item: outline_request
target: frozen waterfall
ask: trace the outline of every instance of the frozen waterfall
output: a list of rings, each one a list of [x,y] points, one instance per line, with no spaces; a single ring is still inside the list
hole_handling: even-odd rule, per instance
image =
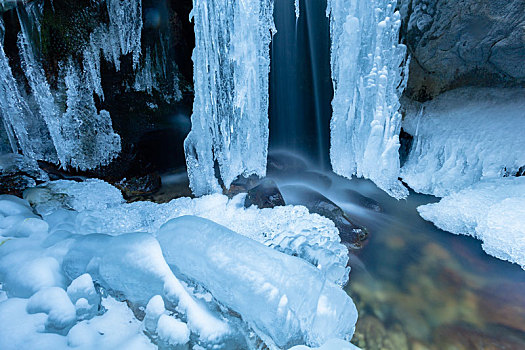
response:
[[[192,14],[195,24],[196,45],[193,53],[195,98],[192,119],[192,129],[185,142],[185,150],[191,187],[196,196],[219,191],[221,186],[215,175],[215,163],[217,163],[222,182],[227,189],[233,180],[240,175],[247,176],[253,174],[265,176],[268,141],[268,79],[270,63],[269,49],[273,28],[273,0],[243,1],[230,2],[211,0],[194,0]]]
[[[331,50],[332,81],[334,86],[333,113],[331,124],[331,143],[330,156],[334,172],[349,178],[354,175],[371,179],[382,189],[397,198],[404,198],[408,193],[398,180],[400,166],[398,153],[401,116],[399,112],[399,97],[405,86],[408,72],[405,68],[406,47],[398,42],[399,29],[401,22],[399,13],[395,10],[396,0],[328,0],[327,13],[330,19],[332,45]]]

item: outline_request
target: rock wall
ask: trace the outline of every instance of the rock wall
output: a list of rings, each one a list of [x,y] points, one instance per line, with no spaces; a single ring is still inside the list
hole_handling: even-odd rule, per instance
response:
[[[410,76],[406,93],[409,98],[419,101],[429,100],[441,92],[462,86],[525,86],[525,0],[400,0],[400,8],[403,18],[401,37],[406,43],[412,58],[410,69]]]

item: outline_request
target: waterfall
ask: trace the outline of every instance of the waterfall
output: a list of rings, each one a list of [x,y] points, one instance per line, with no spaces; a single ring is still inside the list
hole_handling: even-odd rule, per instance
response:
[[[277,31],[272,41],[271,49],[270,96],[270,149],[286,149],[305,156],[321,167],[328,167],[329,129],[331,112],[332,86],[330,78],[330,43],[329,22],[325,15],[326,1],[296,1],[288,0],[275,3],[274,18]]]
[[[331,141],[330,156],[334,172],[349,178],[354,175],[371,179],[382,189],[396,198],[406,197],[407,191],[398,180],[399,172],[399,135],[401,120],[399,98],[406,84],[408,64],[404,64],[406,53],[406,46],[398,43],[399,29],[401,22],[399,12],[395,11],[396,0],[329,0],[327,14],[330,19],[332,44],[331,55],[332,78],[334,87],[333,112],[331,123]]]
[[[217,164],[223,185],[228,188],[233,180],[240,175],[248,176],[254,174],[265,176],[268,141],[268,77],[270,64],[269,49],[273,27],[273,4],[272,0],[244,1],[194,0],[192,14],[195,24],[195,33],[196,45],[193,53],[195,98],[192,118],[192,129],[185,142],[185,150],[191,189],[197,195],[220,191],[220,185],[215,176],[215,164]]]

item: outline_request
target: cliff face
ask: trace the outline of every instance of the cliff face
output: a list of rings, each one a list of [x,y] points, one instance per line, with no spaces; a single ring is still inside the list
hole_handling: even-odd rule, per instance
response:
[[[401,33],[402,39],[406,41],[412,60],[410,67],[410,76],[406,93],[412,99],[423,101],[433,98],[441,92],[462,86],[525,86],[525,0],[401,0],[400,9],[404,20]]]

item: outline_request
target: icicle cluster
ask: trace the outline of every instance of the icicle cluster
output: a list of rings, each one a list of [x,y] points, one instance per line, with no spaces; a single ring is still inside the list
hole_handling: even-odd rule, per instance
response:
[[[0,113],[10,146],[12,152],[17,153],[19,151],[32,158],[47,160],[52,161],[56,159],[49,135],[44,121],[39,113],[34,113],[29,106],[23,93],[19,88],[13,74],[7,57],[3,47],[3,36],[4,34],[2,18],[0,18]]]
[[[238,175],[265,175],[268,140],[268,101],[269,45],[273,29],[273,0],[240,1],[194,0],[192,13],[195,23],[196,46],[193,54],[195,99],[192,118],[192,129],[185,142],[185,151],[191,188],[196,195],[220,191],[219,181],[215,176],[214,166],[216,161],[223,184],[227,188]]]
[[[331,122],[331,144],[330,155],[334,172],[346,177],[357,176],[371,179],[381,188],[396,198],[403,198],[409,193],[398,180],[399,172],[399,136],[401,117],[399,111],[399,98],[405,86],[408,72],[408,64],[403,64],[406,56],[406,47],[398,42],[400,15],[395,9],[396,0],[329,0],[327,10],[331,28],[331,56],[332,78],[334,86],[333,115]]]
[[[120,137],[114,132],[109,112],[96,109],[93,92],[103,101],[104,97],[101,76],[101,58],[113,64],[116,70],[120,70],[121,56],[131,54],[136,75],[135,90],[151,93],[153,89],[160,90],[159,76],[167,80],[167,68],[169,64],[171,71],[176,71],[175,63],[168,61],[166,52],[147,53],[141,63],[142,0],[105,0],[109,17],[109,24],[100,24],[90,35],[89,39],[81,53],[81,63],[70,58],[58,63],[60,68],[58,91],[53,90],[48,81],[39,56],[40,52],[33,38],[41,36],[41,19],[43,15],[43,0],[18,5],[17,9],[21,30],[18,36],[18,45],[21,63],[31,95],[25,96],[25,86],[16,80],[12,73],[9,60],[4,51],[3,38],[4,27],[0,17],[0,112],[11,150],[16,153],[20,152],[32,158],[58,162],[64,167],[70,166],[84,170],[107,164],[118,155],[121,149]],[[178,101],[181,97],[177,76],[173,80],[169,85],[170,94],[166,99]]]

